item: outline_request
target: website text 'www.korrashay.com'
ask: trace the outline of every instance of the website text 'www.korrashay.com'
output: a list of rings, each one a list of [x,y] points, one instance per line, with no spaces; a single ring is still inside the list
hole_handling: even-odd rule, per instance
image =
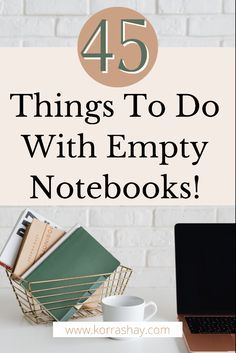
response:
[[[53,322],[53,337],[112,337],[117,338],[122,337],[126,338],[155,337],[182,337],[182,322]]]

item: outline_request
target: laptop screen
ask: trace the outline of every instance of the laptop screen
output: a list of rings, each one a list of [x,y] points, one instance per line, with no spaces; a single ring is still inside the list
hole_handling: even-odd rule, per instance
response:
[[[178,314],[198,314],[202,315],[219,314],[235,314],[235,298],[236,294],[235,287],[236,270],[235,255],[236,250],[235,233],[235,224],[177,224],[175,227],[175,250],[176,272],[177,300],[177,310]]]

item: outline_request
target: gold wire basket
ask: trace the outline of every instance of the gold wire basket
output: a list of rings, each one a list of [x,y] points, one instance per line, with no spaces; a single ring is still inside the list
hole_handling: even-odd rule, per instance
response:
[[[20,307],[25,317],[34,323],[38,324],[47,323],[54,321],[53,311],[59,309],[68,308],[68,310],[73,307],[75,312],[70,320],[80,319],[100,315],[102,314],[101,305],[102,298],[113,295],[119,295],[123,294],[132,273],[130,268],[120,265],[114,272],[84,276],[80,276],[67,278],[48,280],[33,282],[28,282],[20,278],[16,279],[11,276],[11,272],[7,270],[7,275]],[[97,288],[88,290],[82,289],[86,285],[92,286],[96,284]],[[63,299],[60,299],[60,295],[56,291],[63,290]],[[79,304],[75,305],[70,304],[71,299]],[[106,277],[105,281],[99,281],[101,277]],[[65,299],[65,295],[69,295],[70,299]],[[41,299],[39,303],[38,297]],[[99,282],[101,283],[99,287]]]

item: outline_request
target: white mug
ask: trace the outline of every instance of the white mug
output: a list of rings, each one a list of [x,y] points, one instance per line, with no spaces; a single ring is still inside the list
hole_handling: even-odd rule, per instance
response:
[[[152,301],[145,303],[144,299],[134,296],[130,296],[119,295],[113,296],[106,297],[102,299],[102,303],[103,321],[117,321],[122,322],[135,321],[147,321],[151,319],[155,315],[157,311],[157,305]],[[148,315],[145,314],[147,307],[153,307],[152,312]]]

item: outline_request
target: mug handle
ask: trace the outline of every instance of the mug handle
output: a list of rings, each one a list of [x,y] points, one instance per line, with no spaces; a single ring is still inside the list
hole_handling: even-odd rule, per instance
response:
[[[151,307],[153,308],[153,312],[149,315],[145,317],[144,316],[144,321],[148,321],[156,314],[158,309],[157,310],[157,306],[155,302],[151,301],[147,303],[146,302],[144,309],[145,312],[147,307]]]

